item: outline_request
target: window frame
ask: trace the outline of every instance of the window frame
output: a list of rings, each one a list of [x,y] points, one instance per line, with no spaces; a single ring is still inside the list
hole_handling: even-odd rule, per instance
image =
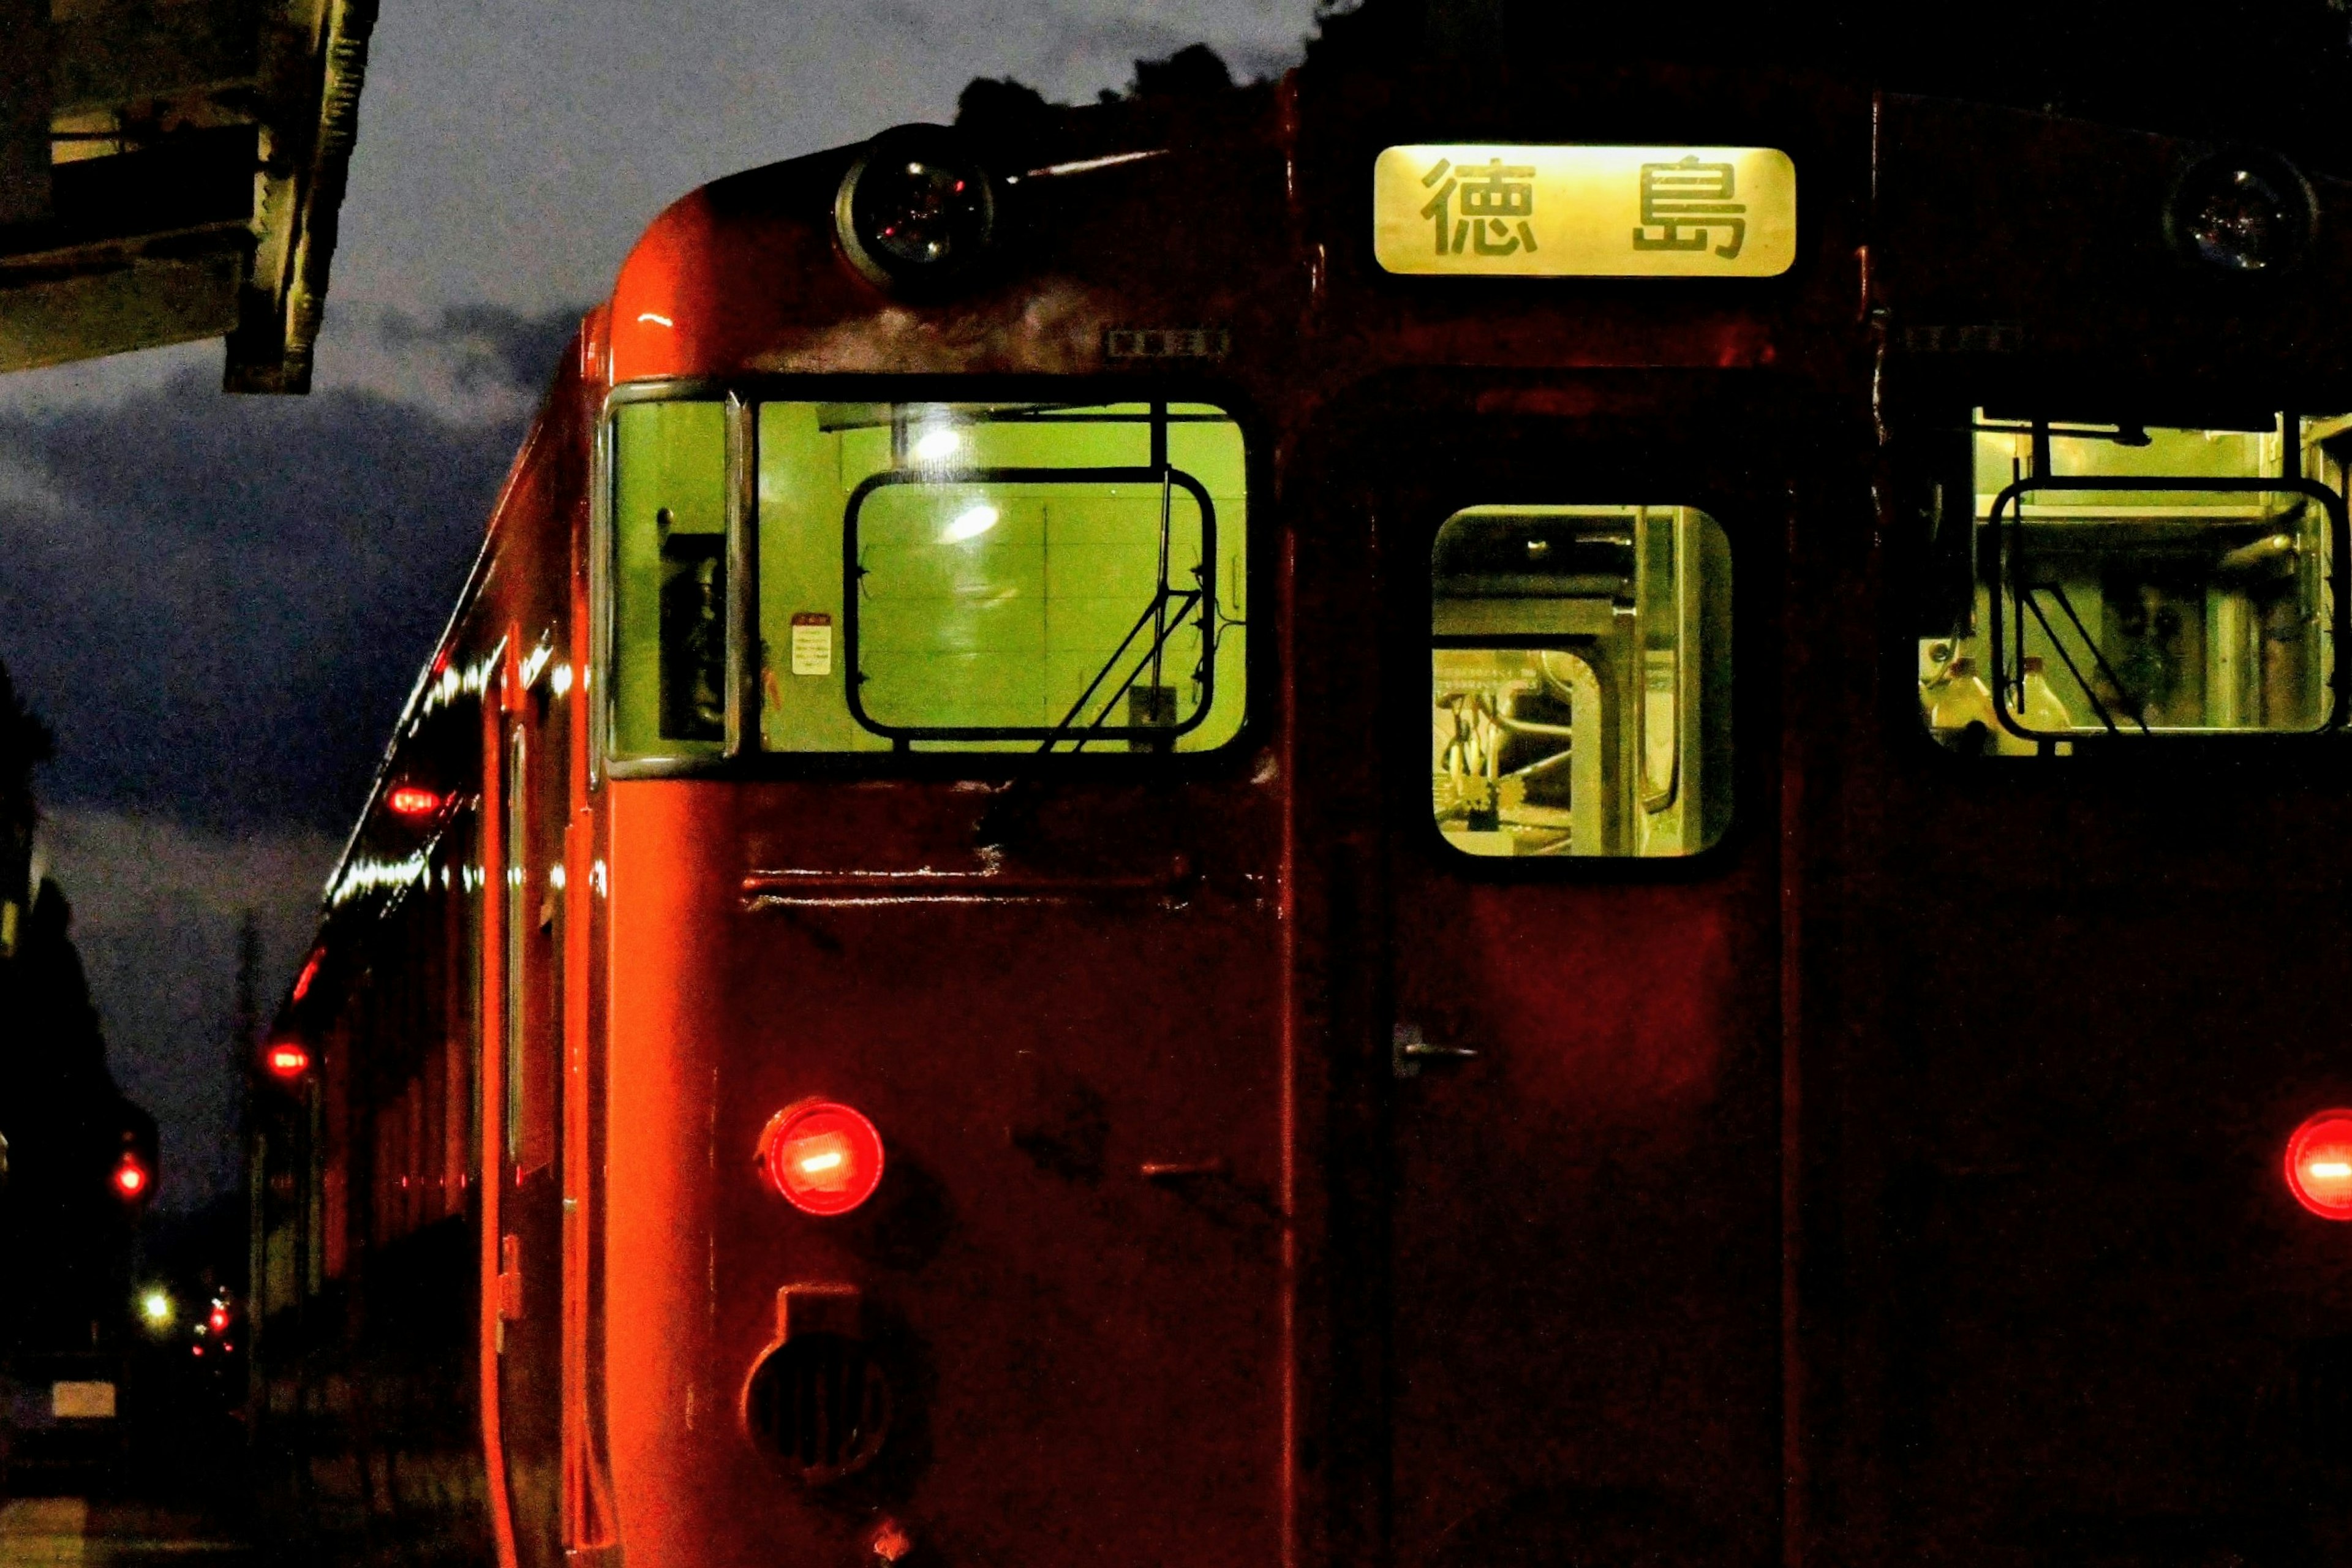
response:
[[[1550,367],[1536,370],[1418,365],[1384,369],[1342,388],[1307,412],[1290,466],[1288,517],[1297,530],[1370,539],[1360,604],[1378,619],[1376,694],[1361,711],[1375,732],[1363,755],[1375,775],[1370,810],[1386,849],[1417,874],[1496,887],[1689,887],[1717,883],[1773,847],[1781,759],[1789,744],[1782,723],[1791,532],[1799,513],[1847,521],[1859,537],[1876,516],[1876,497],[1850,464],[1824,460],[1818,441],[1786,438],[1822,430],[1839,405],[1773,374],[1691,368]],[[1427,783],[1433,544],[1440,527],[1459,510],[1478,507],[1617,506],[1634,495],[1702,510],[1721,526],[1730,565],[1732,798],[1725,830],[1710,847],[1684,857],[1467,857],[1447,843],[1433,816]],[[1297,636],[1303,640],[1328,630],[1328,590],[1298,597]],[[1482,459],[1474,472],[1453,455],[1474,447]]]
[[[613,780],[678,777],[761,779],[899,777],[956,780],[1045,774],[1056,777],[1220,777],[1249,772],[1275,721],[1268,709],[1282,697],[1265,662],[1273,656],[1277,521],[1272,481],[1274,433],[1256,399],[1224,379],[1199,376],[927,374],[782,374],[654,378],[612,386],[596,411],[592,440],[588,560],[593,698],[588,702],[590,787]],[[1244,548],[1251,588],[1243,670],[1244,716],[1232,739],[1211,750],[918,750],[900,743],[870,752],[781,752],[759,744],[760,660],[751,655],[759,602],[757,548],[758,409],[768,402],[939,404],[1039,401],[1087,405],[1129,403],[1204,404],[1214,407],[1242,433],[1247,522]],[[615,574],[618,413],[630,405],[675,401],[715,402],[726,408],[728,714],[725,741],[716,754],[614,755],[613,590]],[[1148,738],[1167,739],[1172,731],[1154,727]],[[916,742],[947,738],[929,731]]]
[[[843,516],[843,655],[846,668],[845,702],[852,718],[869,732],[889,739],[899,751],[923,741],[1036,741],[1045,743],[1040,755],[1055,755],[1050,748],[1066,741],[1075,742],[1079,752],[1089,742],[1171,742],[1205,724],[1214,706],[1216,515],[1213,499],[1198,479],[1170,465],[1160,468],[1146,466],[1060,468],[1012,467],[924,470],[890,469],[866,477],[849,495]],[[1197,620],[1211,655],[1204,660],[1201,699],[1192,718],[1173,726],[1098,725],[1076,731],[1065,726],[907,726],[884,724],[867,713],[862,697],[858,651],[859,595],[854,590],[863,570],[858,560],[857,522],[864,502],[883,489],[908,485],[1088,483],[1170,483],[1191,495],[1200,509],[1202,560],[1209,567],[1209,584],[1183,619]],[[1131,631],[1112,659],[1122,658],[1136,634]],[[1079,706],[1095,695],[1091,685]]]
[[[1444,647],[1574,651],[1562,634],[1540,632],[1436,634],[1430,626],[1438,596],[1435,546],[1447,523],[1464,513],[1486,509],[1685,509],[1697,512],[1717,531],[1729,579],[1725,595],[1729,678],[1723,719],[1730,741],[1723,784],[1729,795],[1721,829],[1709,843],[1678,855],[1597,854],[1483,857],[1448,840],[1423,794],[1412,809],[1415,840],[1451,874],[1494,880],[1669,880],[1712,876],[1737,850],[1753,812],[1752,722],[1746,710],[1758,698],[1739,679],[1753,643],[1765,630],[1748,625],[1742,559],[1750,550],[1726,514],[1737,516],[1742,507],[1737,492],[1659,474],[1660,485],[1685,499],[1633,502],[1618,492],[1647,486],[1653,469],[1646,464],[1593,483],[1574,482],[1539,496],[1485,493],[1476,484],[1442,487],[1453,500],[1409,535],[1417,542],[1419,570],[1408,576],[1419,588],[1412,667],[1423,747],[1432,653]],[[1398,733],[1409,743],[1417,732],[1400,718]]]
[[[2347,628],[2352,628],[2352,605],[2347,605],[2347,583],[2352,583],[2352,520],[2344,495],[2305,476],[2215,478],[2150,476],[2027,476],[2001,489],[1983,522],[1970,521],[1983,583],[1988,591],[1988,647],[1995,680],[1992,707],[1996,721],[2011,736],[2036,742],[2071,742],[2077,751],[2128,746],[2293,740],[2342,732],[2347,722],[2347,658],[2352,658]],[[2021,626],[2030,598],[2011,594],[2010,562],[2023,543],[2023,495],[2036,490],[2147,492],[2171,491],[2221,493],[2295,492],[2318,501],[2327,513],[2331,557],[2326,576],[2331,600],[2328,631],[2332,645],[2327,710],[2321,722],[2308,729],[2186,727],[2158,731],[2141,726],[2138,732],[2108,721],[2106,734],[2072,731],[2063,733],[2027,730],[2006,704],[2005,627],[2013,620]]]

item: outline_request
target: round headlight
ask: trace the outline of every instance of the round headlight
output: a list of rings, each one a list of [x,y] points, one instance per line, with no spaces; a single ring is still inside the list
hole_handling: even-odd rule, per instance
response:
[[[2226,152],[2208,155],[2189,166],[2176,182],[2166,206],[2167,238],[2184,258],[2227,274],[2248,276],[2273,275],[2291,269],[2302,258],[2312,238],[2317,212],[2312,190],[2297,170],[2275,155],[2256,152]]]
[[[858,273],[878,285],[902,293],[935,289],[968,276],[991,247],[997,219],[994,183],[956,134],[940,126],[908,126],[884,132],[871,142],[843,179],[835,202],[835,229],[844,255]]]

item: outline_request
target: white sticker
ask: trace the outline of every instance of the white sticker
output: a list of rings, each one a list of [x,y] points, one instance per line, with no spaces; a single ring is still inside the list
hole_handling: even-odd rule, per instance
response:
[[[826,613],[803,612],[793,614],[791,623],[791,671],[795,676],[830,676],[833,666],[832,617]]]

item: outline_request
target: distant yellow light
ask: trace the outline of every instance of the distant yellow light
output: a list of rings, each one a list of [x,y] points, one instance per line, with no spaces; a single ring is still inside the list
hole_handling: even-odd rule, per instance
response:
[[[142,1314],[152,1326],[162,1327],[170,1323],[173,1314],[173,1304],[168,1293],[161,1289],[151,1289],[142,1296],[140,1304]]]

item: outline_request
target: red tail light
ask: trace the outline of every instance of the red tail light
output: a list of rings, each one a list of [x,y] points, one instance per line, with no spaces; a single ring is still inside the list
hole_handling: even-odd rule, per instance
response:
[[[396,815],[413,817],[428,816],[437,811],[442,804],[441,796],[431,789],[415,785],[401,785],[391,790],[387,796],[387,805]]]
[[[770,1185],[797,1208],[815,1215],[835,1215],[851,1211],[870,1197],[879,1184],[884,1167],[884,1150],[878,1132],[868,1120],[856,1110],[837,1102],[811,1099],[786,1108],[769,1121],[761,1140],[758,1161]]]
[[[119,1195],[127,1200],[137,1199],[144,1195],[150,1184],[150,1175],[144,1166],[133,1156],[125,1154],[116,1167],[110,1179]]]
[[[306,1047],[295,1042],[279,1042],[268,1047],[265,1056],[265,1064],[271,1074],[282,1080],[290,1081],[299,1079],[310,1069],[310,1058]]]
[[[2352,1220],[2352,1110],[2324,1110],[2305,1121],[2291,1137],[2284,1160],[2287,1184],[2298,1202],[2312,1213],[2328,1220]]]

